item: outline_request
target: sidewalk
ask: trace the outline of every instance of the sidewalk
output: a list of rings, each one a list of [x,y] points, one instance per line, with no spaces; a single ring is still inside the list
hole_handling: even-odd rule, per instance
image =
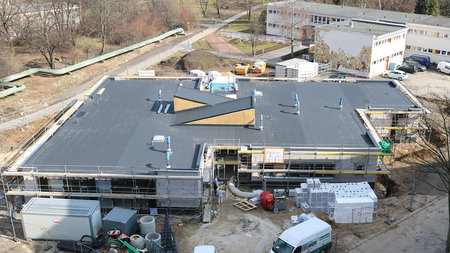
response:
[[[353,253],[374,252],[436,252],[445,252],[445,242],[447,238],[448,225],[449,221],[448,206],[448,197],[445,196],[428,205],[418,209],[405,218],[390,225],[389,229],[380,232],[354,248],[348,251]]]

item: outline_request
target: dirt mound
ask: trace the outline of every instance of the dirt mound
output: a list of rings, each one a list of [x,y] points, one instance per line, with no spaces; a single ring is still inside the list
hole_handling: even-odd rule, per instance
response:
[[[183,70],[202,69],[206,69],[211,66],[216,66],[217,64],[220,60],[220,58],[213,54],[207,51],[201,50],[197,50],[192,52],[191,52],[182,57],[180,61],[179,66],[183,67]]]

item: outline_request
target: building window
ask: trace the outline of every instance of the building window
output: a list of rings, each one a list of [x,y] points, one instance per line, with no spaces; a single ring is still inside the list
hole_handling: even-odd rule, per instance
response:
[[[432,53],[432,49],[428,49],[427,52]]]
[[[445,51],[441,51],[442,56],[443,55],[446,55],[448,53]]]
[[[440,54],[442,52],[440,50],[436,50],[436,54]]]
[[[411,48],[411,46],[410,45],[406,45],[406,49],[410,50]]]

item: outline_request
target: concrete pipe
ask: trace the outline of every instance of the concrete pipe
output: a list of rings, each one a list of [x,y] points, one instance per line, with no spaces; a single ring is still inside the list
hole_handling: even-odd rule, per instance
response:
[[[144,249],[146,245],[145,243],[145,239],[141,236],[137,234],[135,234],[130,237],[130,242],[133,247],[137,249]]]
[[[145,239],[146,246],[149,251],[152,252],[153,248],[152,246],[152,242],[156,243],[159,245],[161,245],[161,235],[159,233],[153,232],[154,233],[150,233],[146,234]]]
[[[140,234],[145,235],[147,234],[156,232],[155,222],[155,218],[151,216],[143,216],[140,220]]]

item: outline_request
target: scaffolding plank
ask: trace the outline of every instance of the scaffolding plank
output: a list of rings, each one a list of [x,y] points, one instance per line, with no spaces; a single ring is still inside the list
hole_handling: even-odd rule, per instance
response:
[[[234,206],[235,206],[242,210],[246,212],[253,209],[257,208],[258,207],[252,204],[247,201],[241,201],[234,204]]]

